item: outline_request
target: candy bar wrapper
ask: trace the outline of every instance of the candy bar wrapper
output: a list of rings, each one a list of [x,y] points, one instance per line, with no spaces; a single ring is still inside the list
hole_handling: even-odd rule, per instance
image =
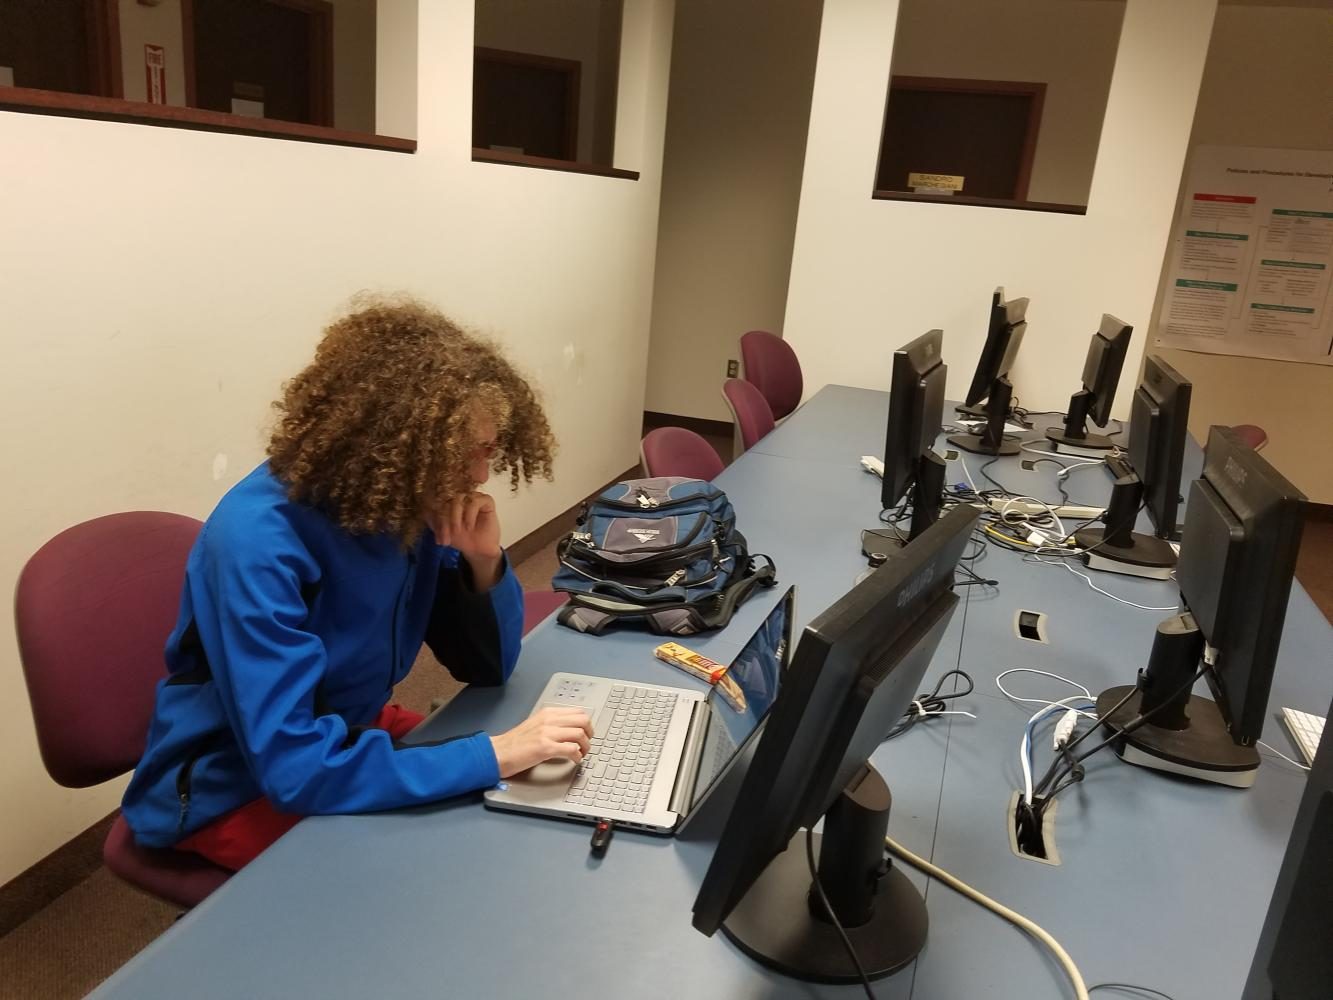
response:
[[[746,708],[746,700],[742,691],[735,681],[726,675],[727,667],[720,664],[677,643],[668,642],[657,646],[654,652],[656,657],[718,687],[727,702],[738,712],[744,712]]]
[[[716,684],[725,673],[727,668],[705,656],[694,652],[674,642],[667,642],[656,647],[654,653],[656,657],[681,669],[711,684]]]

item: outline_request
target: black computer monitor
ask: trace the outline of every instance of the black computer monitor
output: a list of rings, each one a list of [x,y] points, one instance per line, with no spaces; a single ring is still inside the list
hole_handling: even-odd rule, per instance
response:
[[[957,412],[974,417],[985,417],[988,409],[982,404],[990,398],[995,380],[1007,377],[1017,355],[1026,323],[1026,310],[1029,300],[1024,298],[1005,301],[1003,287],[998,287],[993,294],[986,339],[963,405],[956,408]]]
[[[952,576],[978,518],[977,511],[961,506],[951,511],[807,626],[719,840],[694,905],[694,927],[710,936],[720,928],[748,955],[791,976],[822,982],[855,982],[858,977],[821,905],[807,901],[812,888],[803,836],[797,832],[824,817],[824,831],[819,851],[819,880],[869,975],[881,977],[909,963],[924,944],[927,922],[923,898],[899,870],[885,870],[884,838],[889,810],[888,788],[867,760],[911,702],[956,606]]]
[[[1090,342],[1082,378],[1083,388],[1072,396],[1063,428],[1049,428],[1045,436],[1058,445],[1081,449],[1107,450],[1114,446],[1110,438],[1087,431],[1088,420],[1103,427],[1109,420],[1117,386],[1123,367],[1133,327],[1110,315],[1104,313],[1099,329]]]
[[[1159,357],[1147,356],[1142,379],[1135,393],[1128,432],[1128,462],[1114,459],[1107,460],[1116,480],[1104,527],[1089,527],[1076,532],[1076,542],[1087,551],[1084,559],[1091,568],[1166,580],[1177,562],[1170,540],[1179,536],[1176,528],[1192,386],[1183,376]],[[1140,510],[1146,508],[1155,529],[1154,536],[1144,535],[1132,530]]]
[[[894,354],[887,421],[881,495],[881,504],[884,509],[894,508],[911,490],[912,516],[909,538],[915,538],[938,518],[942,503],[945,462],[932,448],[942,428],[947,369],[942,359],[942,330],[932,330],[898,349]]]
[[[1000,305],[1004,320],[1001,325],[1001,341],[991,367],[995,374],[986,391],[986,405],[979,409],[986,422],[980,433],[959,433],[948,437],[949,443],[969,452],[988,455],[1017,455],[1021,449],[1018,441],[1004,436],[1005,423],[1011,418],[1013,390],[1008,374],[1026,331],[1025,312],[1028,299],[1020,299]],[[973,414],[978,407],[958,407],[960,413]],[[976,375],[969,399],[975,391]],[[983,364],[989,351],[983,351]],[[988,337],[988,349],[992,338]]]
[[[1260,759],[1254,745],[1261,735],[1302,532],[1306,497],[1228,429],[1213,426],[1208,439],[1202,478],[1192,483],[1176,575],[1185,609],[1159,625],[1149,663],[1135,686],[1112,688],[1098,696],[1098,715],[1115,732],[1151,710],[1150,720],[1117,742],[1116,751],[1129,762],[1241,788],[1252,785]],[[1215,701],[1190,695],[1190,687],[1202,661]],[[1111,710],[1133,691],[1123,707]]]

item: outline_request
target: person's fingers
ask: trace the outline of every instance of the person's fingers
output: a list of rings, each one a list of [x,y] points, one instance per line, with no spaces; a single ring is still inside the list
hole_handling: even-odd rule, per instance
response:
[[[478,494],[474,493],[466,497],[463,512],[463,519],[464,529],[469,535],[475,531],[478,518],[482,508],[480,503]]]
[[[465,498],[457,497],[450,501],[448,513],[448,524],[454,538],[461,539],[464,535],[464,528],[463,519]]]
[[[552,752],[551,756],[570,760],[575,763],[579,763],[584,758],[584,750],[576,743],[566,742],[552,744]]]
[[[531,718],[539,721],[576,726],[582,726],[582,720],[588,720],[588,713],[582,708],[546,706],[537,711]]]
[[[572,742],[577,744],[585,754],[589,748],[590,742],[586,731],[581,728],[569,727],[559,727],[548,730],[549,737],[557,742],[564,743]]]

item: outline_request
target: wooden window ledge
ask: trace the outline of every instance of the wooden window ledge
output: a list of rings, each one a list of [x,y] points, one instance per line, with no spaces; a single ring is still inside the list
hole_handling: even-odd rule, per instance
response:
[[[640,176],[639,172],[597,164],[583,163],[477,147],[472,147],[472,162],[480,162],[518,166],[617,178],[637,181]]]
[[[871,197],[876,200],[895,200],[937,204],[967,205],[977,207],[988,207],[1078,215],[1086,215],[1087,210],[1086,206],[1067,204],[987,198],[962,195],[937,195],[913,192],[905,192],[885,190],[874,190]]]
[[[0,110],[45,114],[255,136],[411,153],[416,152],[417,144],[415,140],[270,119],[255,118],[208,110],[26,88],[0,86]]]

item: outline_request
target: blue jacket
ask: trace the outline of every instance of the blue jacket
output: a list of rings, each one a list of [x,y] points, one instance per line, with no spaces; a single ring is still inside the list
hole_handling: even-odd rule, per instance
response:
[[[166,847],[246,802],[265,795],[279,810],[301,815],[368,812],[420,804],[493,785],[499,780],[497,761],[486,733],[412,747],[396,744],[386,731],[367,728],[387,702],[393,686],[407,674],[423,641],[458,680],[493,686],[506,682],[519,656],[523,617],[521,588],[508,565],[500,582],[484,595],[471,591],[468,566],[454,549],[438,546],[428,531],[410,552],[393,536],[351,536],[318,510],[288,501],[283,486],[263,464],[228,493],[207,521],[189,557],[178,622],[166,645],[168,676],[159,684],[146,750],[123,799],[123,814],[141,846]]]

